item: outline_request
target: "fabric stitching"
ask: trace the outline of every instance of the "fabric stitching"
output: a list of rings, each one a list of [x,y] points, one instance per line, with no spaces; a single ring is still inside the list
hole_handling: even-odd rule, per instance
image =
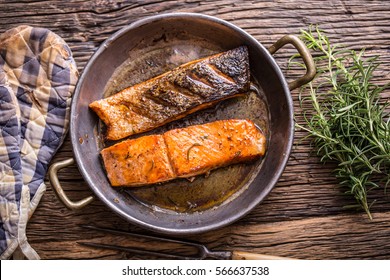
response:
[[[20,69],[23,71],[23,66],[28,63],[33,59],[37,60],[39,62],[37,58],[39,56],[45,51],[48,49],[56,49],[58,53],[57,54],[58,55],[59,55],[63,58],[65,62],[69,61],[63,57],[63,56],[59,54],[60,53],[57,48],[58,45],[53,45],[50,41],[50,46],[49,46],[45,48],[35,56],[33,57],[29,60],[16,68],[10,67],[6,59],[0,54],[4,61],[6,66],[12,71],[15,77],[16,77],[15,72],[15,70]],[[57,89],[53,85],[52,81],[49,78],[47,71],[42,67],[41,63],[39,63],[39,71],[41,68],[50,82],[51,89],[52,88],[53,88],[57,96],[58,97],[63,100],[64,98],[59,94]],[[30,47],[26,42],[22,36],[23,40],[30,51],[32,54],[33,52]],[[56,73],[56,75],[61,72],[65,70],[67,68],[64,68],[64,69]],[[8,70],[3,72],[8,73]],[[66,63],[68,64],[67,67],[70,63]]]
[[[29,44],[25,39],[20,30],[17,34],[23,41],[29,52],[35,56],[26,61],[21,65],[16,68],[10,67],[10,66],[4,56],[0,52],[0,55],[4,61],[5,65],[8,66],[9,70],[12,71],[15,78],[19,83],[20,81],[15,74],[15,70],[20,69],[23,71],[23,67],[28,63],[30,63],[33,59],[39,62],[37,57],[41,56],[44,51],[50,50],[51,53],[54,49],[58,52],[56,56],[60,55],[64,60],[65,62],[69,61],[59,54],[58,47],[57,49],[58,44],[52,44],[52,42],[49,42],[50,46],[48,46],[42,50],[37,54],[33,52]],[[60,95],[56,86],[53,86],[53,82],[49,77],[47,70],[42,67],[41,62],[39,65],[38,74],[42,70],[44,74],[49,81],[50,84],[50,88],[54,90],[56,97],[62,101],[59,105],[53,107],[45,113],[47,114],[56,109],[68,110],[67,105],[64,109],[63,105],[67,103],[66,97]],[[58,137],[51,124],[46,123],[45,128],[49,130],[55,136],[53,140],[44,142],[49,148],[51,143],[61,141],[65,136]],[[23,83],[16,84],[11,82],[10,84],[23,89],[24,93],[21,95],[17,96],[18,100],[29,91]],[[32,148],[29,153],[26,154],[22,157],[29,156],[32,152],[38,159],[39,150],[34,149],[29,141],[22,141],[27,143]],[[30,122],[34,122],[38,118],[42,116],[42,115],[32,119],[27,119],[26,123]],[[64,68],[54,74],[53,78],[67,69],[68,68]],[[71,86],[71,83],[64,83],[59,86]],[[17,141],[16,137],[12,135],[6,131],[7,134],[12,137]],[[10,71],[3,71],[7,74]],[[65,124],[66,120],[61,123]],[[25,136],[22,140],[26,140]],[[8,119],[7,123],[10,121]],[[65,131],[63,126],[63,131]],[[50,53],[50,57],[52,56]]]
[[[63,105],[67,103],[69,101],[67,100],[61,99],[61,103],[59,105],[55,106],[52,108],[46,111],[46,113],[49,113],[54,110],[59,108],[60,109],[64,110],[68,110],[68,106],[63,107]],[[24,93],[17,96],[17,99],[20,100],[20,98],[27,94],[28,90],[27,88],[14,83],[10,82],[11,85],[17,86],[23,89],[24,91]],[[32,119],[28,118],[28,121],[34,121],[38,118],[42,116],[43,115],[41,115],[34,118]],[[51,87],[51,88],[55,90],[55,87]],[[28,103],[31,104],[33,103]],[[52,127],[51,129],[53,130]],[[51,126],[50,124],[49,126]]]
[[[11,134],[6,130],[2,129],[2,133],[6,134],[9,138],[10,137],[16,141],[18,147],[20,148],[19,145],[19,139],[16,138],[17,136]],[[7,120],[7,121],[4,127],[6,127],[10,121],[12,119]],[[13,166],[10,166],[13,170],[14,168],[15,167],[17,163],[16,162]],[[18,171],[17,169],[14,170]],[[9,141],[4,141],[7,142]],[[3,138],[5,138],[4,136]]]
[[[18,136],[10,134],[7,130],[2,129],[2,133],[3,132],[14,139],[17,143],[19,143],[19,139],[15,138]],[[6,123],[3,127],[11,127],[13,126],[8,126],[8,124],[12,119],[13,118],[9,119],[8,119]],[[18,120],[19,122],[21,121],[19,120]],[[20,129],[19,130],[20,132]]]

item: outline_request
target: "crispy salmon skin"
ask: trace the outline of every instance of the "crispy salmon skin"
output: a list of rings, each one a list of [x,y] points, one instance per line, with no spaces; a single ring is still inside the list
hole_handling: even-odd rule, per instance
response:
[[[108,177],[112,186],[136,186],[147,185],[172,180],[176,178],[186,178],[206,173],[214,169],[236,163],[254,160],[264,155],[266,148],[266,138],[257,128],[251,120],[234,120],[224,120],[167,131],[163,134],[145,136],[135,139],[126,140],[102,150],[101,154]]]
[[[107,126],[106,140],[118,140],[131,135],[153,129],[197,111],[211,106],[222,100],[242,94],[249,90],[250,78],[248,50],[245,45],[234,49],[201,59],[189,62],[163,74],[141,83],[134,85],[106,98],[92,102],[89,106]]]

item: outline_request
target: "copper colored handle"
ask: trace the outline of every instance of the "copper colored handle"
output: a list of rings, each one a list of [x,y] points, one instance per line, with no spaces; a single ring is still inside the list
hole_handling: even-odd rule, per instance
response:
[[[232,254],[232,260],[293,260],[292,258],[282,257],[270,255],[261,254],[244,252],[240,251],[233,251]]]
[[[309,82],[315,77],[316,73],[316,69],[314,61],[309,49],[306,46],[299,38],[293,35],[286,35],[280,39],[274,44],[269,48],[269,53],[273,54],[286,44],[292,44],[297,50],[301,56],[306,67],[306,74],[300,78],[289,83],[288,85],[290,90],[295,89]]]
[[[84,207],[94,200],[94,196],[90,196],[79,201],[75,202],[71,201],[67,196],[62,188],[57,175],[58,171],[63,168],[71,165],[75,163],[73,158],[69,158],[52,164],[49,168],[48,172],[49,176],[49,179],[54,191],[59,199],[68,209],[75,210],[80,209]]]

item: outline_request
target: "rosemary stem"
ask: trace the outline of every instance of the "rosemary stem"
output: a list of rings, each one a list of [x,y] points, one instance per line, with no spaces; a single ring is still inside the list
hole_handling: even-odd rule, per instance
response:
[[[379,66],[375,58],[364,59],[364,51],[357,52],[337,46],[333,46],[322,30],[310,27],[308,31],[301,31],[301,37],[308,48],[320,54],[316,58],[316,63],[319,70],[315,80],[308,84],[309,90],[308,97],[301,98],[305,88],[300,89],[300,105],[303,110],[305,125],[296,123],[297,127],[307,132],[311,137],[318,154],[322,156],[321,161],[335,160],[338,164],[335,173],[341,184],[348,189],[347,193],[352,195],[371,220],[370,206],[367,195],[370,188],[380,186],[372,178],[373,174],[382,175],[386,185],[390,183],[390,126],[389,113],[383,113],[390,109],[388,101],[383,105],[379,102],[380,94],[388,85],[379,87],[371,82],[374,70]],[[306,109],[304,105],[305,101],[310,101],[311,109]]]

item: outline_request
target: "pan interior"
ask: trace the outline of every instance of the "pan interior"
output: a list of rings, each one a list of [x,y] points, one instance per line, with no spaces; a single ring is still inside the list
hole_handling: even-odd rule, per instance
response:
[[[238,164],[214,170],[208,174],[190,179],[180,179],[157,185],[133,188],[122,188],[118,190],[126,200],[134,200],[156,211],[168,212],[189,213],[196,211],[203,211],[227,203],[236,197],[247,188],[260,170],[262,159],[250,163]],[[174,68],[184,63],[227,50],[220,45],[185,32],[165,32],[156,35],[147,42],[141,42],[134,48],[129,51],[125,60],[113,73],[104,90],[104,97],[109,96],[127,87],[144,81]],[[136,138],[148,134],[162,133],[170,129],[205,123],[223,119],[251,119],[268,138],[269,132],[269,115],[266,99],[263,91],[256,80],[252,78],[252,84],[258,90],[251,90],[243,96],[223,101],[216,106],[198,112],[149,132],[131,137]],[[100,149],[114,143],[103,141],[104,137],[97,137]],[[103,135],[105,129],[103,123],[98,124],[98,134]]]

